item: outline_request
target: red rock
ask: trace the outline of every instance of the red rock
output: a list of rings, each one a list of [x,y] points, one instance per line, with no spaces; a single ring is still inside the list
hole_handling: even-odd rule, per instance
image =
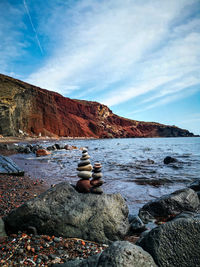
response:
[[[79,180],[76,185],[76,190],[80,193],[88,193],[90,192],[90,188],[92,187],[90,183],[90,180]]]
[[[0,109],[1,125],[1,134],[5,136],[15,136],[19,135],[19,130],[31,136],[43,136],[56,137],[60,136],[67,137],[89,137],[102,138],[125,137],[153,137],[192,136],[194,135],[188,131],[174,126],[169,126],[152,122],[141,122],[120,117],[116,115],[106,106],[96,102],[80,100],[76,100],[64,97],[57,93],[40,88],[4,75],[0,74],[0,103],[5,108]]]
[[[52,153],[50,151],[43,149],[39,149],[36,151],[36,155],[37,157],[42,156],[50,155]]]

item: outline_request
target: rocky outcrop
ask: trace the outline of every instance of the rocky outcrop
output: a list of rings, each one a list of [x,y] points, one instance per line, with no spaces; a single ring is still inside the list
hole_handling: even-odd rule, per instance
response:
[[[178,190],[170,194],[166,195],[163,196],[155,200],[149,202],[142,207],[139,212],[139,215],[143,222],[147,222],[151,220],[152,219],[148,217],[158,218],[156,217],[164,217],[166,218],[170,216],[174,216],[182,212],[187,211],[192,211],[196,212],[198,210],[200,202],[197,193],[193,190],[189,188],[185,188],[185,189]]]
[[[19,230],[25,230],[31,227],[35,227],[39,234],[44,234],[67,237],[74,237],[103,243],[107,243],[121,239],[125,236],[129,229],[128,214],[128,208],[124,200],[120,194],[104,194],[100,195],[92,194],[83,194],[79,193],[69,184],[66,182],[57,185],[54,187],[48,190],[36,198],[27,202],[15,210],[14,210],[6,217],[4,219],[7,231],[16,232]]]
[[[113,242],[113,244],[100,254],[87,258],[89,259],[81,260],[70,261],[63,264],[58,265],[56,264],[52,266],[55,267],[59,267],[57,266],[66,267],[142,267],[140,266],[147,267],[156,267],[156,264],[155,264],[153,259],[150,254],[149,254],[138,246],[134,245],[129,242],[125,241],[115,241],[117,242]]]
[[[200,266],[200,219],[196,214],[193,218],[178,218],[172,221],[153,229],[148,233],[140,240],[136,243],[153,256],[155,261],[158,266],[163,267],[171,266],[176,267],[183,266],[181,267],[196,266]]]
[[[76,100],[64,97],[57,93],[46,90],[40,88],[4,75],[0,74],[0,135],[9,136],[17,136],[21,134],[33,136],[47,136],[54,137],[58,136],[107,138],[118,137],[160,137],[193,136],[189,131],[178,128],[174,126],[168,126],[151,122],[142,122],[126,119],[113,114],[111,110],[106,106],[96,102]]]

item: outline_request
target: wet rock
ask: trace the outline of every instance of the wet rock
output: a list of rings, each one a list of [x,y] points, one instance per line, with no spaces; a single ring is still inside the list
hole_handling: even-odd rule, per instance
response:
[[[0,237],[3,237],[7,236],[5,229],[4,220],[3,222],[2,218],[0,218]]]
[[[59,150],[60,148],[61,150],[61,146],[60,145],[56,143],[55,145],[54,143],[55,148]]]
[[[166,158],[165,156],[164,163],[164,164],[168,164],[177,162],[177,159],[173,158],[174,157],[167,156]]]
[[[199,180],[195,180],[197,181],[192,182],[188,187],[195,191],[200,191],[200,181]]]
[[[130,230],[132,233],[141,232],[145,230],[146,228],[144,224],[140,218],[139,216],[134,216],[134,218],[132,218],[130,226]]]
[[[189,188],[185,188],[174,192],[173,193],[168,195],[164,195],[164,196],[155,200],[149,202],[142,207],[139,211],[139,217],[141,218],[143,222],[145,222],[152,221],[148,218],[154,217],[152,218],[161,217],[167,217],[170,215],[176,215],[184,211],[197,211],[198,208],[200,204],[199,199],[197,193],[193,190]]]
[[[84,260],[80,260],[70,261],[58,266],[64,267],[118,267],[142,267],[140,266],[148,267],[152,267],[156,266],[153,259],[150,254],[149,254],[142,249],[138,246],[134,245],[129,242],[125,241],[116,241],[109,247],[100,254],[90,257]],[[59,267],[57,266],[59,265],[52,265],[55,267]]]
[[[37,157],[42,156],[50,155],[51,153],[51,152],[45,149],[39,149],[36,151],[36,155]]]
[[[49,189],[38,197],[29,201],[13,211],[6,217],[4,219],[7,229],[13,232],[16,232],[20,230],[26,230],[30,225],[37,229],[38,234],[44,234],[67,237],[74,237],[104,243],[108,243],[111,241],[122,239],[127,233],[129,229],[128,216],[128,208],[125,201],[120,194],[105,194],[101,195],[87,194],[79,194],[68,182],[58,184],[54,187]]]
[[[29,154],[30,152],[31,154],[31,150],[30,147],[25,147],[23,153]]]
[[[130,214],[128,216],[129,223],[133,222],[132,221],[132,219],[133,221],[136,215]]]
[[[22,176],[24,175],[24,171],[17,166],[14,161],[9,158],[5,156],[0,155],[0,174],[18,175]]]
[[[157,264],[161,267],[171,266],[176,267],[200,266],[200,218],[178,218],[160,226],[155,228],[145,235],[142,239],[137,242],[137,245],[139,245],[145,250],[151,254]]]
[[[38,145],[34,145],[32,148],[32,152],[35,153],[37,153],[35,152],[39,149],[43,149],[43,147]]]
[[[64,147],[64,149],[68,150],[72,150],[72,147],[70,145],[66,144]]]

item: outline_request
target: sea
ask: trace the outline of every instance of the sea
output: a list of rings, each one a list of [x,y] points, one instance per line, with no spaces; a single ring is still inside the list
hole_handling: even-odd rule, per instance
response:
[[[50,156],[41,157],[37,157],[33,154],[19,154],[11,156],[20,167],[22,167],[31,178],[44,180],[49,186],[55,184],[65,181],[75,184],[78,180],[76,168],[81,156],[82,152],[79,148],[86,147],[90,156],[91,164],[99,161],[102,165],[102,170],[104,182],[103,189],[105,193],[120,193],[125,199],[128,205],[130,213],[137,214],[139,209],[147,202],[174,191],[188,186],[192,182],[200,179],[200,137],[185,138],[131,138],[123,139],[81,139],[60,140],[55,143],[62,145],[66,144],[75,146],[79,149],[67,150],[64,149],[53,151]],[[163,161],[166,156],[170,156],[176,158],[177,162],[172,164],[166,165]],[[37,143],[45,147],[55,144],[54,141],[38,141]]]

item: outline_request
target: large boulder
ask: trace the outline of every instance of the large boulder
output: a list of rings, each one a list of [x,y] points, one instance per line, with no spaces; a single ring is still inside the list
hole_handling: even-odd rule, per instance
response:
[[[70,261],[63,264],[57,265],[57,264],[52,266],[55,267],[59,267],[57,266],[64,267],[142,267],[140,266],[147,267],[155,267],[156,265],[151,255],[144,251],[141,247],[134,245],[131,243],[127,241],[115,241],[117,242],[113,242],[113,244],[100,254],[87,258],[89,259],[81,260]]]
[[[165,195],[155,200],[151,201],[146,204],[140,209],[139,214],[140,218],[145,222],[146,222],[150,221],[149,217],[167,217],[172,215],[173,216],[178,214],[184,211],[197,211],[200,204],[199,199],[197,193],[193,190],[189,188],[185,188],[174,192],[171,194]]]
[[[142,239],[137,242],[137,245],[139,245],[145,250],[151,254],[157,264],[161,267],[171,266],[176,267],[200,266],[200,216],[195,216],[191,218],[178,218],[171,221],[160,226],[155,228],[145,235]]]
[[[125,236],[129,229],[128,214],[128,208],[124,200],[120,194],[104,194],[100,195],[92,194],[84,194],[78,193],[69,183],[65,182],[59,184],[43,193],[38,197],[29,201],[10,213],[7,217],[3,217],[7,228],[10,232],[15,232],[19,230],[24,230],[34,226],[39,234],[46,234],[67,237],[75,237],[98,242],[107,243],[112,240],[112,241],[119,240]]]

